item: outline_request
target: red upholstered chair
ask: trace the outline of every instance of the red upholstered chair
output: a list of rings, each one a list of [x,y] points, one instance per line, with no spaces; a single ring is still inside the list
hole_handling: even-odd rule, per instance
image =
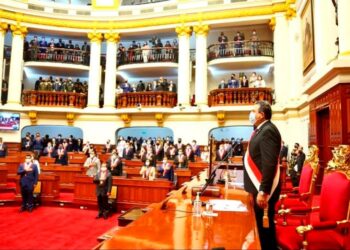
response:
[[[291,213],[310,212],[314,210],[318,210],[318,221],[309,225],[293,226],[287,226],[277,225],[276,228],[277,241],[281,249],[344,249],[349,249],[350,243],[350,224],[349,220],[350,212],[350,146],[346,145],[342,145],[333,151],[333,158],[329,163],[322,184],[320,198],[320,206],[318,209],[314,208],[296,208],[286,209],[284,213]]]
[[[319,150],[317,146],[313,145],[309,147],[309,153],[307,158],[305,162],[300,176],[299,187],[294,188],[291,192],[280,195],[280,201],[276,205],[276,210],[289,208],[296,207],[311,207],[312,202],[312,198],[314,193],[316,179],[319,169],[319,161],[318,154]]]

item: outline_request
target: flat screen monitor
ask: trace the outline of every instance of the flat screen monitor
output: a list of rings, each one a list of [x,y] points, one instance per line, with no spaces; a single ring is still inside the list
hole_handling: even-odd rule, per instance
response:
[[[5,112],[0,112],[0,130],[17,131],[20,129],[20,115],[19,113]]]

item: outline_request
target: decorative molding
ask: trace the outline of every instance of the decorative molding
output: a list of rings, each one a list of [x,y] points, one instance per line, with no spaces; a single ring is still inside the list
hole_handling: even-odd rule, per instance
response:
[[[27,27],[23,26],[20,25],[20,22],[15,23],[17,24],[11,24],[10,27],[11,30],[13,35],[18,35],[24,37],[25,37],[25,36],[28,32],[28,31]]]
[[[193,29],[197,36],[198,35],[207,36],[210,29],[208,25],[200,23],[199,25],[194,26],[194,29]]]
[[[296,11],[295,7],[290,7],[290,5],[285,13],[285,16],[287,20],[290,20],[294,17],[296,17]]]
[[[175,30],[179,37],[180,36],[187,36],[187,37],[191,36],[192,32],[192,28],[190,26],[186,26],[183,22],[180,26],[177,26]]]
[[[328,163],[327,172],[331,171],[335,171],[342,172],[350,179],[350,145],[339,145],[332,150],[333,157]]]
[[[102,33],[98,32],[95,29],[93,32],[89,32],[88,34],[88,38],[89,38],[91,42],[101,42],[103,38],[103,37]]]
[[[273,32],[275,30],[276,22],[275,16],[274,18],[273,16],[270,20],[269,25],[270,28]]]
[[[129,127],[131,122],[131,116],[128,115],[130,114],[123,114],[119,117],[123,120],[124,124],[125,127]]]
[[[8,30],[8,24],[3,22],[0,22],[0,33],[1,33],[5,34]]]
[[[94,10],[103,11],[101,10],[108,11],[117,11],[119,7],[119,2],[122,2],[118,0],[113,0],[113,4],[109,5],[101,5],[100,2],[106,2],[102,0],[100,1],[96,0],[92,0],[92,9]]]
[[[105,40],[109,41],[107,42],[111,42],[118,43],[120,40],[120,35],[119,33],[110,31],[109,33],[105,33],[104,36]]]
[[[164,117],[163,113],[156,113],[155,116],[155,118],[159,127],[162,127],[164,122]]]
[[[107,30],[116,29],[128,29],[158,26],[169,25],[202,21],[224,20],[226,19],[246,17],[270,15],[287,11],[290,5],[283,3],[276,3],[268,5],[252,8],[250,7],[238,9],[232,9],[220,11],[217,10],[204,12],[199,14],[190,13],[186,15],[181,14],[181,15],[176,14],[172,16],[158,17],[143,19],[143,15],[139,20],[110,20],[102,22],[92,22],[88,20],[71,20],[50,18],[41,16],[37,16],[13,12],[4,10],[0,10],[0,18],[34,24],[50,26],[83,29],[103,29]]]
[[[350,56],[350,50],[346,51],[345,51],[339,54],[341,56]]]
[[[66,116],[67,122],[69,126],[73,126],[74,124],[75,118],[75,114],[73,113],[67,113]]]
[[[37,112],[35,111],[29,111],[28,116],[31,122],[31,125],[36,125],[37,123]]]
[[[225,122],[225,111],[218,111],[217,114],[217,118],[219,126],[223,126]]]

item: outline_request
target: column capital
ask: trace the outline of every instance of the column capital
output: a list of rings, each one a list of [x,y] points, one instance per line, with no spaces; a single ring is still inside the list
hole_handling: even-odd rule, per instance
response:
[[[156,113],[155,116],[155,118],[157,122],[158,126],[162,127],[164,122],[164,117],[163,113]]]
[[[107,42],[111,42],[118,43],[120,40],[120,34],[117,32],[108,32],[110,33],[105,33],[104,36],[105,40],[109,41]]]
[[[217,111],[217,120],[220,127],[224,125],[226,119],[225,116],[225,111]]]
[[[74,125],[75,115],[74,113],[66,113],[66,116],[67,122],[69,126],[73,126]]]
[[[11,24],[10,27],[11,30],[13,35],[18,35],[24,37],[28,32],[28,31],[27,27],[23,26],[22,27],[18,21],[17,24]]]
[[[286,19],[289,20],[293,18],[294,17],[296,17],[296,12],[295,7],[292,7],[288,6],[288,8],[285,14]]]
[[[270,19],[269,26],[272,31],[276,30],[275,29],[276,23],[276,19],[277,18],[273,17]]]
[[[189,37],[192,33],[192,28],[189,26],[187,26],[183,24],[181,26],[177,26],[175,30],[179,37],[180,36],[185,36]]]
[[[208,25],[204,24],[199,23],[201,24],[194,26],[194,33],[195,31],[196,35],[200,35],[207,36],[210,29]]]
[[[104,38],[103,37],[102,33],[98,32],[97,33],[95,29],[93,32],[89,32],[88,35],[87,35],[90,40],[90,42],[102,42],[100,41]]]
[[[8,24],[3,22],[0,22],[0,33],[6,33],[8,29]]]

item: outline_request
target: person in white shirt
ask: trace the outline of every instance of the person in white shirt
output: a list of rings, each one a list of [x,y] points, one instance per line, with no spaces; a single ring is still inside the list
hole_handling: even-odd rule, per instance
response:
[[[154,180],[156,177],[156,168],[150,164],[150,160],[146,160],[144,167],[143,165],[140,171],[140,174],[142,178],[150,180]]]
[[[95,175],[96,175],[99,170],[101,166],[101,163],[97,156],[96,157],[95,153],[90,153],[90,157],[86,159],[85,164],[84,162],[84,167],[87,168],[86,175],[91,176],[91,177]]]
[[[209,155],[210,155],[209,153],[208,146],[205,146],[203,151],[201,153],[201,160],[205,162],[209,162]]]
[[[41,173],[40,164],[38,160],[38,155],[36,151],[35,152],[31,154],[32,163],[37,166],[38,174],[39,174]]]
[[[256,72],[254,72],[250,75],[249,80],[249,86],[250,88],[255,87],[255,84],[257,80],[257,77]]]
[[[257,79],[255,83],[255,86],[253,87],[262,88],[266,87],[266,84],[261,75],[258,75]]]

